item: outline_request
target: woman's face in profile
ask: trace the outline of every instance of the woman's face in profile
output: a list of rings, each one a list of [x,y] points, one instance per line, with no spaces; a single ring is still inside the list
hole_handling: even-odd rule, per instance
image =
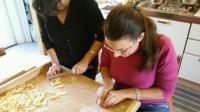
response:
[[[106,38],[105,40],[105,44],[104,47],[110,51],[113,52],[114,57],[127,57],[134,53],[138,49],[139,43],[139,41],[135,40],[131,40],[130,38],[126,38],[116,41],[112,41]]]

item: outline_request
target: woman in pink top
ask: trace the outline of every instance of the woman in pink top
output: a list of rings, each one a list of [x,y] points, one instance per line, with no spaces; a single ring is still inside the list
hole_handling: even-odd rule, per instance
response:
[[[100,68],[104,81],[104,85],[98,89],[97,94],[97,104],[103,107],[107,107],[112,106],[126,99],[140,100],[142,104],[138,111],[141,112],[169,112],[169,107],[168,102],[169,97],[173,95],[175,88],[177,77],[178,66],[175,52],[173,46],[171,42],[167,37],[163,35],[159,35],[156,31],[156,27],[152,20],[142,14],[139,10],[128,5],[121,5],[115,7],[109,14],[105,22],[104,27],[104,32],[106,36],[104,46],[102,49]],[[115,83],[111,80],[114,79]]]

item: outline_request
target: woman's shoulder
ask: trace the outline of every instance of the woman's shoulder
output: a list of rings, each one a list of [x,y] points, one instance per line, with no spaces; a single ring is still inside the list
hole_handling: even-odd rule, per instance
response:
[[[161,42],[166,42],[171,41],[169,37],[165,35],[161,34],[163,35],[160,35],[160,38]]]
[[[164,35],[160,35],[160,50],[166,50],[173,49],[173,45],[171,40],[168,36]]]
[[[170,38],[168,36],[164,35],[160,35],[160,41],[162,46],[165,46],[171,43],[172,43]]]

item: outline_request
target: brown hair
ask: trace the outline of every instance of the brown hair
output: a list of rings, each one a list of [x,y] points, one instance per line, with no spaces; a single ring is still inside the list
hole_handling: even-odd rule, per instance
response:
[[[121,36],[130,35],[132,40],[136,40],[140,35],[143,31],[145,34],[143,39],[140,43],[140,48],[142,57],[142,61],[140,67],[139,65],[139,70],[150,69],[152,69],[156,60],[159,50],[160,44],[159,40],[159,36],[156,31],[156,27],[154,23],[151,19],[144,15],[137,9],[130,5],[119,5],[114,8],[111,11],[107,17],[104,24],[104,31],[106,38],[107,38],[112,41],[116,41],[121,39],[123,37]]]

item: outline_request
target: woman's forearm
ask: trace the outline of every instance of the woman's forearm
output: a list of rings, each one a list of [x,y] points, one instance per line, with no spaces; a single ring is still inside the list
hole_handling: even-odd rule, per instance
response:
[[[47,52],[48,56],[50,57],[51,61],[52,64],[56,64],[59,65],[59,62],[55,51],[52,47],[51,49],[48,49]]]
[[[110,72],[108,67],[102,67],[100,68],[100,72],[101,72],[104,83],[104,85],[113,87],[113,84],[112,77],[111,77],[109,72]]]
[[[102,43],[98,41],[94,41],[94,42],[88,51],[85,55],[82,60],[83,61],[88,64],[93,60],[96,55],[98,55],[98,53],[102,46]]]
[[[164,97],[162,91],[158,88],[154,87],[156,88],[143,89],[139,89],[140,94],[141,94],[142,99],[148,100],[151,99],[163,99]]]
[[[138,100],[154,100],[163,99],[164,97],[162,92],[159,88],[155,88],[141,89],[137,89],[138,92],[137,93],[135,88],[129,88],[131,89],[127,89],[127,98],[136,100],[138,98],[139,98]]]

